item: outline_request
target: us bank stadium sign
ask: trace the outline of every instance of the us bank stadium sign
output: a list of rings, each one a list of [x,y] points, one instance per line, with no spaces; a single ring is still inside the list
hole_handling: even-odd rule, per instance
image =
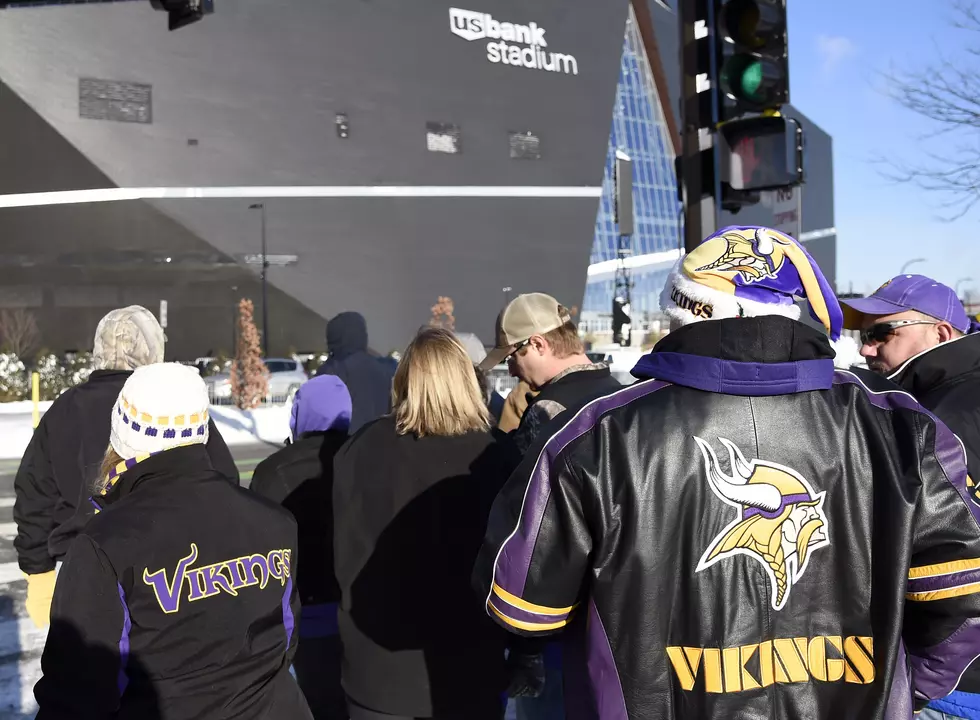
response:
[[[499,21],[490,14],[450,7],[450,29],[452,33],[468,41],[490,39],[486,46],[487,60],[492,63],[537,70],[578,75],[578,65],[575,56],[549,50],[545,29],[532,21],[525,25]]]

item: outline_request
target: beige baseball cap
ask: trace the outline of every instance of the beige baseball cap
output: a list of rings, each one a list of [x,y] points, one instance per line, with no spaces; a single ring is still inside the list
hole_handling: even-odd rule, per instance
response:
[[[553,297],[543,293],[529,293],[520,295],[510,302],[499,314],[496,326],[496,347],[490,351],[480,365],[480,370],[488,370],[500,363],[514,352],[519,345],[535,335],[541,335],[561,327],[571,320],[570,313]]]

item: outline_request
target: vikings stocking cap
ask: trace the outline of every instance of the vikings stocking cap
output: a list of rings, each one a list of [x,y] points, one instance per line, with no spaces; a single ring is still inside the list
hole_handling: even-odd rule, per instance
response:
[[[840,337],[843,320],[842,312],[832,288],[811,256],[796,240],[776,230],[757,226],[729,226],[710,236],[692,252],[681,259],[671,272],[661,296],[661,308],[668,317],[684,324],[713,319],[778,315],[799,319],[800,311],[794,299],[807,299],[812,317],[822,323],[831,339],[835,341]]]

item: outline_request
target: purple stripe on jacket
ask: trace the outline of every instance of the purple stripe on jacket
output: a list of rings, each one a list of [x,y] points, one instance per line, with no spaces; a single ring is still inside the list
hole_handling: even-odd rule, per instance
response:
[[[980,568],[931,577],[910,579],[907,584],[906,593],[934,592],[976,583],[980,583]]]
[[[292,582],[291,576],[286,582],[282,599],[283,622],[286,634],[286,647],[289,648],[294,628],[295,621],[291,606]]]
[[[755,363],[723,360],[711,357],[671,352],[653,352],[641,358],[630,373],[636,378],[661,378],[683,386],[710,392],[741,396],[771,396],[829,389],[833,382],[834,368],[833,359],[821,359],[776,363]]]
[[[120,638],[118,645],[120,660],[120,665],[117,682],[120,696],[124,693],[128,685],[129,680],[126,672],[130,651],[130,641],[129,636],[131,629],[131,618],[126,599],[125,593],[121,585],[117,582],[118,593],[123,612],[123,625]]]
[[[909,659],[912,667],[916,693],[930,699],[938,699],[944,697],[954,690],[966,668],[980,655],[980,619],[975,618],[966,621],[945,640],[930,648],[910,650]]]
[[[513,620],[527,623],[551,625],[555,623],[561,622],[569,617],[570,613],[566,613],[559,615],[550,615],[532,612],[521,609],[509,604],[502,598],[494,592],[490,602],[501,614]]]
[[[604,414],[666,387],[669,383],[658,381],[649,381],[636,384],[608,396],[597,399],[586,405],[549,440],[542,450],[531,473],[522,508],[518,528],[503,544],[494,567],[494,580],[506,591],[518,597],[522,597],[535,545],[551,492],[551,477],[552,463],[568,445],[591,430]]]
[[[893,676],[883,720],[908,720],[913,717],[913,694],[909,672],[906,660],[904,641],[899,640],[899,645],[897,650]]]
[[[616,665],[610,642],[594,601],[590,599],[589,604],[587,645],[587,667],[598,712],[598,717],[604,720],[629,720],[622,684]]]

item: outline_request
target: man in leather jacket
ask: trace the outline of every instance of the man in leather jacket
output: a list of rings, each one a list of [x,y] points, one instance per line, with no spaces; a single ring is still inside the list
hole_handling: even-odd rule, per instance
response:
[[[669,277],[661,302],[675,329],[632,372],[641,382],[586,404],[537,443],[497,499],[477,568],[489,615],[515,633],[537,635],[565,630],[581,649],[581,662],[565,670],[582,678],[565,686],[590,695],[567,708],[600,720],[753,718],[864,720],[908,718],[931,699],[945,696],[980,649],[980,509],[971,497],[962,446],[950,430],[908,396],[876,378],[833,369],[834,353],[825,335],[799,322],[794,297],[804,297],[832,340],[840,335],[843,314],[832,290],[806,251],[791,238],[767,228],[733,227],[717,232],[681,261]]]
[[[980,477],[980,336],[976,333],[977,323],[968,316],[953,289],[930,278],[918,275],[901,275],[887,282],[870,297],[844,301],[845,328],[861,330],[862,352],[872,368],[896,383],[955,432],[965,447],[971,478]],[[956,692],[931,704],[919,719],[949,717],[980,718],[980,663],[974,663],[963,675]],[[980,501],[977,487],[970,487],[974,500]]]

